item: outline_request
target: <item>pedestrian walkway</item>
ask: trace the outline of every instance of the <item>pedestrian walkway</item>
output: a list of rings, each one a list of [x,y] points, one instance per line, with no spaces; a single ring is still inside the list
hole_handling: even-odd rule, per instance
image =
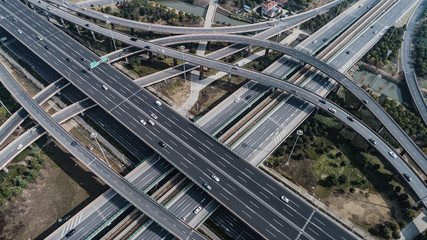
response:
[[[399,240],[411,240],[413,239],[418,235],[427,229],[427,211],[425,208],[417,217],[404,228],[401,231],[401,236]]]

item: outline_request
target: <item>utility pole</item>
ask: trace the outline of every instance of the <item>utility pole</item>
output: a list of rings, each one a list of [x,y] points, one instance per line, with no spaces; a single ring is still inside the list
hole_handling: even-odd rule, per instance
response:
[[[301,130],[297,130],[297,137],[295,141],[292,149],[285,164],[285,165],[289,165],[289,161],[291,157],[295,147],[298,140],[299,136],[303,135],[303,131]]]

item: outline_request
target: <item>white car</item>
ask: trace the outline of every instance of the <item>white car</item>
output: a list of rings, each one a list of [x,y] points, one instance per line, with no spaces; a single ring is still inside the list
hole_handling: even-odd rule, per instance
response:
[[[141,124],[146,125],[146,122],[145,121],[141,119],[140,122]]]
[[[18,29],[17,32],[21,34],[23,33],[22,30]]]
[[[280,199],[286,203],[290,202],[289,201],[289,199],[284,196],[281,196]]]
[[[221,181],[220,180],[215,174],[212,174],[211,177],[213,179],[217,182]]]
[[[147,121],[150,123],[153,127],[155,125],[153,121],[151,119]]]
[[[199,206],[197,208],[193,210],[194,215],[195,214],[198,214],[202,208]]]
[[[164,50],[162,49],[157,50],[162,53],[164,53]]]
[[[104,90],[108,90],[108,87],[106,85],[102,85],[102,87]]]
[[[334,114],[336,113],[336,110],[333,108],[328,108],[329,111]]]
[[[238,103],[240,100],[240,98],[237,98],[233,101],[236,103]]]
[[[156,100],[155,103],[156,105],[161,106],[163,104],[158,100]]]
[[[152,113],[151,114],[150,116],[154,119],[157,119],[158,118],[156,114]]]
[[[392,158],[397,158],[397,154],[396,156],[395,152],[391,151],[389,152],[390,156],[394,157]]]
[[[17,146],[17,150],[21,149],[23,146],[24,145],[20,144]]]

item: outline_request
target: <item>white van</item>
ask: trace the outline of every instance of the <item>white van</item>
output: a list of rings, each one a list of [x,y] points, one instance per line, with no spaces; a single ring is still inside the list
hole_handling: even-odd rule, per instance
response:
[[[153,121],[151,119],[147,121],[150,123],[153,127],[155,125]]]

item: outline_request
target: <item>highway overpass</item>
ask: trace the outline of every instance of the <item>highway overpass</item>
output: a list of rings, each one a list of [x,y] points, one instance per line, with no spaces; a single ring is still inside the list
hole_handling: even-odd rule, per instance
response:
[[[213,139],[203,133],[191,123],[179,116],[166,106],[157,107],[152,103],[156,100],[143,89],[139,89],[136,85],[106,64],[102,64],[93,70],[93,74],[85,70],[76,72],[73,68],[82,69],[86,68],[81,62],[80,55],[89,60],[95,60],[97,57],[90,53],[84,48],[68,38],[65,34],[53,27],[33,12],[18,5],[11,9],[22,21],[17,21],[18,26],[4,26],[15,36],[37,53],[51,65],[65,76],[76,74],[80,77],[68,79],[89,96],[95,93],[96,102],[148,143],[201,186],[204,181],[209,182],[213,187],[210,192],[226,206],[245,219],[248,224],[259,231],[263,231],[267,238],[282,238],[283,234],[299,236],[299,229],[305,225],[308,219],[309,225],[313,224],[308,217],[313,214],[312,207],[294,197],[288,196],[300,206],[305,206],[298,211],[301,216],[292,218],[292,222],[288,221],[287,212],[282,212],[283,202],[277,197],[287,191],[279,184],[240,159]],[[352,237],[351,234],[338,227],[322,214],[316,211],[315,216],[332,231],[327,234]],[[150,110],[158,116],[155,126],[148,128],[140,127],[139,120],[149,118]],[[46,30],[52,34],[42,41],[32,41],[40,34],[44,35]],[[221,180],[220,186],[209,178],[213,170]],[[218,164],[228,164],[231,168],[226,175]],[[248,173],[244,173],[234,167],[239,164],[246,165]],[[168,148],[161,148],[158,144],[159,138],[168,144]],[[276,190],[269,190],[258,183],[266,182]],[[16,34],[16,27],[22,28],[25,34],[21,35]],[[288,231],[284,233],[276,230],[287,226]],[[104,83],[111,91],[104,91],[101,87]],[[254,204],[258,209],[248,206],[248,200]],[[117,106],[115,102],[120,102],[120,99],[127,99]],[[62,61],[67,57],[73,60],[69,62]],[[195,133],[201,139],[192,139]],[[216,146],[214,151],[206,145]],[[45,49],[46,43],[50,46],[49,51]],[[234,180],[229,176],[240,176]],[[305,236],[313,233],[301,232]],[[190,160],[190,158],[201,159],[197,161]],[[258,217],[260,213],[264,215],[262,219]],[[37,31],[33,28],[31,24],[35,24]],[[67,43],[56,46],[60,42]],[[182,135],[185,140],[177,137]],[[276,219],[272,222],[266,219]],[[322,231],[315,234],[324,234]],[[43,29],[38,25],[43,24]],[[202,155],[199,151],[206,152]],[[262,191],[262,196],[257,193]],[[246,174],[252,174],[251,178]],[[35,23],[33,19],[38,19]],[[199,148],[196,152],[194,148]],[[257,194],[253,194],[255,190]]]

